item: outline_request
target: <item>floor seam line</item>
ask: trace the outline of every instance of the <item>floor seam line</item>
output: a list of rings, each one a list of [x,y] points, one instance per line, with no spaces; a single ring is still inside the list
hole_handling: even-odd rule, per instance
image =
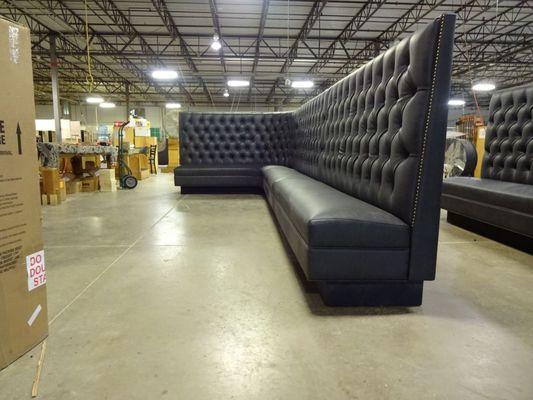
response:
[[[122,248],[130,246],[129,244],[117,245],[78,245],[72,244],[74,245],[55,245],[49,246],[51,245],[45,245],[45,249],[64,248],[80,247],[81,248],[113,248],[117,247],[118,248]]]
[[[85,293],[109,270],[128,252],[147,234],[144,232],[130,245],[113,261],[102,271],[77,295],[64,307],[50,320],[48,325],[50,326],[73,304]],[[156,225],[174,209],[182,201],[181,197],[174,206],[173,206],[160,217],[155,223],[150,226],[150,230]]]

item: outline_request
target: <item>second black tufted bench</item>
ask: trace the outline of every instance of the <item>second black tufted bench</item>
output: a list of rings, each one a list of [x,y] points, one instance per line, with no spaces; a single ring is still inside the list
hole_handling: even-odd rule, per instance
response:
[[[443,15],[423,29],[408,37],[291,113],[183,113],[180,118],[181,166],[175,170],[175,183],[186,193],[196,187],[220,188],[233,186],[262,187],[280,228],[308,279],[316,283],[325,302],[330,305],[391,305],[416,306],[422,303],[423,281],[434,279],[437,247],[440,197],[455,15]]]
[[[443,186],[442,207],[447,210],[449,222],[478,232],[516,247],[533,253],[533,85],[497,92],[492,96],[489,108],[489,123],[486,130],[485,149],[482,164],[481,179],[468,177],[455,177],[446,179]]]

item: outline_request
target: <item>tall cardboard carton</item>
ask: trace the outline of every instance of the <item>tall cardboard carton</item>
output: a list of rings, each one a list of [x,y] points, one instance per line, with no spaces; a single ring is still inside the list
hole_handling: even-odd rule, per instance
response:
[[[30,38],[28,29],[0,18],[0,86],[3,92],[0,98],[0,369],[5,367],[43,340],[48,334],[45,263],[41,230],[41,213],[39,187],[39,176],[35,140],[35,118]]]

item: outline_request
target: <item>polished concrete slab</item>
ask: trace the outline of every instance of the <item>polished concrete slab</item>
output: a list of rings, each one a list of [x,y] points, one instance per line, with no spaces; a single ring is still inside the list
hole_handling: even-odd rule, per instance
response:
[[[474,399],[533,399],[533,257],[447,224],[442,215],[437,280],[426,284],[422,308],[326,308],[312,287],[304,283],[271,218],[266,202],[258,195],[180,195],[169,175],[158,175],[129,192],[85,194],[74,196],[61,206],[44,208],[44,219],[51,326],[39,397],[45,399]],[[28,399],[39,352],[37,348],[0,373],[0,399]]]

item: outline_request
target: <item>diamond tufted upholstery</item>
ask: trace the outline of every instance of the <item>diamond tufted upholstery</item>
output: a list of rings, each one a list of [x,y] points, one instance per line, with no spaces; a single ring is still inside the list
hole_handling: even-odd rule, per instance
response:
[[[528,87],[524,87],[494,94],[491,99],[489,111],[489,118],[485,141],[485,151],[482,166],[482,178],[492,179],[532,185],[533,181],[533,85]]]
[[[420,117],[419,111],[427,107],[431,85],[432,59],[426,56],[432,52],[434,44],[434,32],[427,32],[437,28],[432,27],[415,33],[364,66],[300,108],[295,114],[298,130],[296,137],[296,150],[293,163],[295,168],[312,177],[392,213],[407,222],[411,218],[417,171],[421,154],[421,134],[424,130],[424,119]]]
[[[226,178],[239,168],[264,165],[262,186],[279,224],[308,279],[324,281],[323,293],[339,292],[338,280],[355,282],[356,290],[370,280],[393,280],[396,294],[406,290],[414,295],[404,304],[421,302],[422,280],[434,279],[445,133],[455,17],[450,14],[441,17],[349,75],[293,112],[254,114],[183,113],[180,120],[181,158],[182,166],[176,169],[175,185],[195,185],[191,180],[198,179],[202,186],[206,186],[197,166],[216,169]],[[224,186],[223,180],[214,176],[209,186]],[[337,283],[335,287],[327,287],[329,281]],[[365,286],[365,297],[370,290]]]
[[[291,113],[243,113],[239,114],[225,113],[180,113],[180,158],[182,165],[188,166],[205,165],[217,166],[254,164],[259,165],[277,164],[284,165],[288,163],[290,133],[293,123],[293,119]]]
[[[180,113],[180,156],[181,166],[175,169],[175,184],[182,187],[182,192],[186,192],[188,187],[262,187],[261,167],[270,164],[285,165],[289,163],[291,131],[294,127],[294,120],[291,113]]]
[[[533,238],[533,85],[497,92],[492,96],[489,109],[489,119],[486,131],[485,148],[482,164],[481,179],[473,178],[466,179],[458,177],[446,179],[443,186],[442,207],[453,213],[522,235]]]

